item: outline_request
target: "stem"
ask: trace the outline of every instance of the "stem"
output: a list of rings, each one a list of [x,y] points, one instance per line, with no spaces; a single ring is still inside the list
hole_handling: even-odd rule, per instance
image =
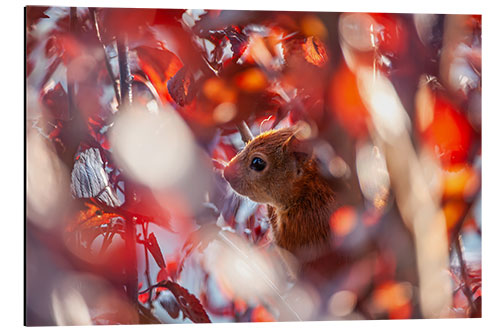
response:
[[[126,270],[126,283],[127,296],[136,309],[138,308],[138,281],[137,264],[136,241],[136,217],[127,217],[125,225],[125,250],[127,254],[128,262],[125,268]],[[117,42],[119,68],[120,70],[120,95],[121,97],[120,110],[129,107],[132,103],[131,75],[128,57],[128,42],[127,37],[125,34],[118,37]],[[129,186],[126,186],[125,190],[125,203],[129,205],[133,197]]]
[[[106,46],[102,40],[101,33],[100,35],[100,30],[97,18],[97,14],[95,8],[89,8],[90,15],[94,26],[95,27],[96,35],[100,43],[103,50],[104,58],[107,71],[114,88],[115,96],[119,104],[121,103],[120,92],[118,86],[117,81],[114,76],[109,57],[106,50]]]
[[[147,282],[147,287],[149,288],[152,284],[150,276],[149,263],[148,251],[147,246],[147,240],[148,228],[145,226],[146,222],[141,223],[142,227],[142,228],[144,240],[144,244],[145,266],[145,274]],[[148,303],[151,308],[152,302],[152,296],[150,292],[148,298]]]
[[[450,240],[450,252],[453,245],[458,239],[462,228],[469,215],[471,209],[473,205],[474,205],[478,198],[481,193],[481,186],[479,186],[475,193],[465,206],[464,211],[462,215],[459,219],[452,231],[451,233]]]
[[[460,266],[462,279],[463,279],[463,292],[467,299],[472,313],[476,313],[476,307],[473,300],[473,295],[470,286],[470,281],[469,283],[467,268],[466,263],[463,257],[461,237],[457,237],[454,243],[456,250]]]
[[[143,294],[149,292],[155,288],[162,287],[168,288],[168,281],[161,281],[143,290],[138,292],[138,294]]]
[[[246,143],[250,142],[253,138],[253,135],[250,130],[248,126],[245,121],[241,121],[241,122],[237,124],[238,131],[240,132],[242,139],[245,143]]]
[[[72,78],[69,67],[67,67],[67,88],[69,108],[69,119],[73,119],[74,115],[74,81]],[[71,7],[70,10],[70,32],[73,36],[74,35],[76,31],[77,18],[76,13],[76,7]]]
[[[120,109],[129,107],[132,103],[132,77],[129,64],[128,57],[129,48],[128,45],[128,38],[126,34],[120,35],[117,40],[117,48],[119,65],[120,79],[120,94],[121,98]]]

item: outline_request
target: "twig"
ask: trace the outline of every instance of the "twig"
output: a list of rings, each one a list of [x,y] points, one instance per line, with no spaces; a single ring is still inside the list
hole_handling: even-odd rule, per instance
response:
[[[151,282],[149,266],[149,259],[147,245],[147,238],[148,230],[147,226],[145,226],[146,222],[141,223],[143,233],[144,241],[143,246],[144,246],[145,266],[145,274],[148,287],[150,287],[152,283]],[[151,307],[152,303],[152,299],[151,294],[149,294],[148,299],[148,303]]]
[[[125,245],[128,261],[126,269],[126,282],[127,296],[136,309],[138,308],[138,282],[137,265],[136,242],[136,223],[135,218],[130,217],[126,219],[125,228]],[[120,94],[121,98],[120,109],[128,108],[132,103],[131,75],[128,57],[128,40],[126,34],[124,34],[118,37],[117,42],[118,58],[120,73]],[[125,197],[125,203],[129,205],[133,197],[129,186],[126,186]]]
[[[112,231],[111,224],[109,224],[106,226],[106,230],[103,236],[103,240],[100,251],[99,250],[99,255],[103,255],[104,253],[111,243],[111,240],[114,235],[115,234],[110,231]]]
[[[465,207],[463,213],[460,217],[455,226],[451,234],[450,239],[450,250],[451,252],[451,248],[457,239],[459,238],[460,232],[466,220],[469,215],[470,210],[476,201],[479,196],[481,192],[481,186],[479,186],[475,193]]]
[[[129,48],[128,45],[128,38],[126,34],[120,35],[117,40],[117,48],[119,65],[120,79],[120,93],[121,99],[120,108],[124,108],[129,107],[132,103],[132,77],[129,64],[128,57]]]
[[[470,283],[468,276],[466,263],[463,257],[462,244],[462,240],[460,236],[460,232],[469,214],[472,207],[476,201],[481,192],[481,188],[480,185],[471,199],[467,204],[462,215],[456,224],[455,228],[454,228],[450,237],[450,248],[455,246],[456,251],[460,267],[463,284],[462,290],[467,299],[470,308],[472,313],[477,313],[477,309],[475,304],[473,300],[473,294],[471,290]]]
[[[97,14],[95,8],[89,8],[90,15],[96,32],[97,37],[100,43],[103,50],[104,58],[107,71],[113,86],[115,93],[115,97],[120,105],[121,100],[120,93],[118,86],[117,81],[114,77],[113,71],[112,69],[110,60],[106,50],[106,47],[102,39],[98,22],[97,18]]]
[[[470,282],[468,278],[468,273],[466,263],[463,257],[462,246],[462,242],[461,237],[457,237],[454,243],[458,258],[460,266],[461,274],[463,281],[463,285],[462,289],[467,299],[472,313],[476,313],[477,311],[476,306],[473,300],[473,295],[470,286]]]
[[[238,131],[240,132],[242,139],[245,143],[246,143],[250,142],[253,138],[253,135],[250,130],[248,126],[245,121],[241,121],[241,122],[237,124]]]
[[[69,72],[70,72],[69,68],[67,68],[67,90],[68,94],[69,110],[69,119],[73,119],[74,115],[74,81],[72,77]],[[70,33],[73,34],[76,32],[77,17],[76,14],[76,7],[71,7],[70,10]]]
[[[149,292],[154,289],[159,287],[163,287],[168,288],[167,282],[169,281],[167,280],[163,280],[143,290],[138,292],[138,294],[143,294]]]

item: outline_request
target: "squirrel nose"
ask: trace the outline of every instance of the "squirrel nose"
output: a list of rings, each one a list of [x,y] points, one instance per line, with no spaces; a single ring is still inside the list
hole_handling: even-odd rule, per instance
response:
[[[223,175],[226,180],[230,183],[234,178],[235,174],[235,170],[234,165],[230,163],[224,168]]]

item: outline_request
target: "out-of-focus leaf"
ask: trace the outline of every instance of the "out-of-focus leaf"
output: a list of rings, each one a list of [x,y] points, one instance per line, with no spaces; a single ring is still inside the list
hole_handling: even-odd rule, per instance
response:
[[[183,254],[177,266],[177,271],[176,275],[179,276],[182,271],[184,267],[184,261],[187,259],[194,249],[198,249],[199,251],[203,251],[209,244],[212,241],[216,238],[221,228],[215,224],[203,224],[200,228],[189,235],[182,248]]]
[[[243,71],[235,76],[235,81],[238,87],[243,91],[250,93],[258,92],[263,90],[268,86],[267,78],[263,72],[257,68],[254,67]]]
[[[448,168],[450,169],[443,172],[443,198],[448,199],[462,199],[470,197],[476,193],[480,185],[480,175],[479,171],[465,163]]]
[[[39,20],[44,18],[48,18],[50,17],[45,14],[45,11],[50,7],[42,6],[27,6],[26,9],[26,27],[28,31],[31,31],[36,24],[37,24]]]
[[[130,40],[139,40],[146,32],[148,27],[152,25],[154,21],[157,9],[121,8],[102,8],[98,10],[99,21],[102,28],[102,35],[105,42],[106,42],[119,35],[126,33]]]
[[[156,237],[154,233],[150,233],[147,240],[147,247],[150,253],[151,253],[157,264],[160,268],[164,268],[166,267],[164,259],[157,241]]]
[[[430,149],[435,152],[444,167],[449,168],[453,166],[467,161],[474,138],[474,132],[465,115],[458,110],[452,103],[443,96],[437,95],[435,101],[432,121],[422,133],[424,141],[428,144]]]
[[[56,119],[65,121],[69,120],[69,102],[67,94],[60,81],[56,86],[43,93],[41,97],[41,101],[45,108],[43,114],[45,116],[51,119]]]
[[[139,65],[149,78],[161,99],[163,103],[171,102],[172,98],[169,93],[167,87],[167,83],[179,70],[182,66],[182,62],[178,59],[176,55],[169,51],[163,48],[159,49],[146,46],[142,46],[135,48],[135,50],[139,59]]]
[[[367,131],[366,122],[369,115],[359,93],[356,76],[350,71],[346,65],[342,65],[342,67],[335,73],[330,86],[330,107],[338,120],[345,129],[354,137],[362,137],[366,135]]]
[[[170,223],[170,217],[169,213],[164,206],[160,205],[156,197],[148,187],[142,186],[137,184],[133,184],[133,192],[134,194],[127,204],[127,209],[130,213],[142,215],[145,217],[151,217],[148,221],[168,230],[172,231]],[[132,184],[129,180],[129,187]]]
[[[392,56],[394,55],[401,56],[406,50],[408,42],[408,38],[406,28],[402,21],[396,15],[387,13],[371,13],[370,16],[379,24],[374,34],[374,41],[377,47],[380,48],[380,51],[388,56]]]
[[[252,313],[251,316],[251,321],[254,322],[273,322],[277,320],[270,314],[268,310],[261,305],[258,305],[258,306],[254,308]]]
[[[165,268],[161,268],[157,275],[157,282],[159,282],[163,281],[168,280],[170,276],[169,271]]]
[[[109,184],[109,178],[104,168],[104,164],[99,151],[97,148],[90,148],[81,153],[74,164],[71,176],[72,181],[71,186],[72,195],[77,198],[95,198],[100,202],[112,207],[117,207],[121,205],[121,203],[116,194]]]
[[[149,298],[150,293],[148,292],[144,293],[138,295],[138,299],[141,303],[146,304]]]
[[[175,102],[181,106],[184,106],[190,103],[193,99],[197,91],[197,87],[198,85],[195,81],[193,75],[187,67],[183,67],[169,80],[167,85],[169,94]]]
[[[45,53],[46,57],[50,58],[52,57],[61,58],[63,62],[67,65],[74,59],[85,52],[84,47],[75,36],[68,33],[56,32],[50,36],[45,45]]]
[[[230,61],[236,63],[244,53],[248,46],[248,42],[249,38],[247,34],[243,33],[242,28],[236,25],[232,25],[220,30],[208,30],[200,34],[200,37],[205,38],[215,45],[215,47],[211,52],[212,57],[211,62],[214,67],[219,68],[224,65],[222,60],[225,59],[224,49],[229,41],[232,54]]]

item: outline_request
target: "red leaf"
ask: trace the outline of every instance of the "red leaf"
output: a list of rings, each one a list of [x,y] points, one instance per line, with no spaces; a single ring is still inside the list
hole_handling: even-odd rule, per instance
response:
[[[176,55],[169,51],[163,48],[159,49],[145,46],[135,48],[135,50],[139,59],[139,64],[152,83],[160,97],[163,103],[165,103],[173,101],[167,89],[167,83],[179,70],[182,66],[182,62],[178,59]]]
[[[177,272],[178,266],[177,261],[173,260],[167,262],[166,267],[161,269],[158,273],[157,276],[157,282],[165,281],[170,279],[171,280],[175,280],[177,277]]]
[[[405,26],[398,18],[397,15],[385,13],[371,13],[370,15],[378,24],[378,28],[377,28],[374,36],[376,44],[381,50],[381,52],[388,54],[399,54],[399,55],[407,49],[407,42],[408,38]]]
[[[141,303],[146,304],[149,298],[149,294],[151,293],[147,292],[146,293],[140,294],[138,295],[138,299]]]
[[[104,37],[105,41],[122,34],[126,33],[130,40],[140,39],[145,33],[148,30],[147,27],[153,24],[157,10],[153,9],[125,8],[104,8],[99,10],[100,22],[103,29],[102,33]]]
[[[345,127],[350,134],[355,137],[362,137],[366,135],[367,130],[366,121],[369,116],[369,114],[364,105],[359,92],[356,76],[350,71],[346,65],[342,65],[341,69],[336,73],[335,73],[330,86],[330,103],[331,109],[342,126]]]
[[[241,28],[237,26],[230,26],[224,30],[227,37],[231,43],[231,49],[233,52],[233,61],[237,61],[245,51],[248,45],[248,36],[245,34],[243,34]]]
[[[170,224],[171,217],[169,213],[163,205],[159,203],[158,199],[153,194],[150,189],[135,184],[134,189],[134,196],[129,205],[129,211],[134,214],[143,215],[144,217],[149,219],[149,221],[159,226],[168,230],[172,231]]]
[[[168,82],[167,87],[170,95],[176,103],[182,106],[189,104],[193,99],[197,89],[198,83],[197,85],[192,74],[186,67],[182,67]]]
[[[194,295],[189,293],[187,290],[176,283],[171,281],[166,282],[166,287],[172,292],[185,316],[195,323],[209,323],[211,322],[204,308],[198,299]]]
[[[422,133],[425,141],[433,151],[435,151],[441,161],[442,165],[446,168],[466,161],[468,156],[474,134],[472,128],[465,115],[458,110],[450,101],[441,96],[437,96],[436,99],[433,112],[433,119],[429,126]]]
[[[68,64],[75,58],[79,56],[83,53],[83,47],[74,36],[67,33],[55,32],[47,41],[45,48],[45,54],[47,58],[55,57],[57,58],[61,58],[64,63]]]
[[[48,18],[50,17],[45,14],[45,11],[50,7],[42,6],[27,6],[26,9],[26,27],[28,31],[32,29],[34,25],[36,25],[40,19],[44,18]]]
[[[53,119],[65,120],[65,121],[69,120],[69,103],[67,94],[60,82],[56,86],[49,90],[43,93],[41,97],[41,103],[45,106],[43,114],[46,117]]]
[[[163,256],[162,254],[156,238],[154,234],[150,233],[148,237],[148,240],[147,247],[150,253],[151,253],[157,264],[160,268],[164,268],[166,267]]]

